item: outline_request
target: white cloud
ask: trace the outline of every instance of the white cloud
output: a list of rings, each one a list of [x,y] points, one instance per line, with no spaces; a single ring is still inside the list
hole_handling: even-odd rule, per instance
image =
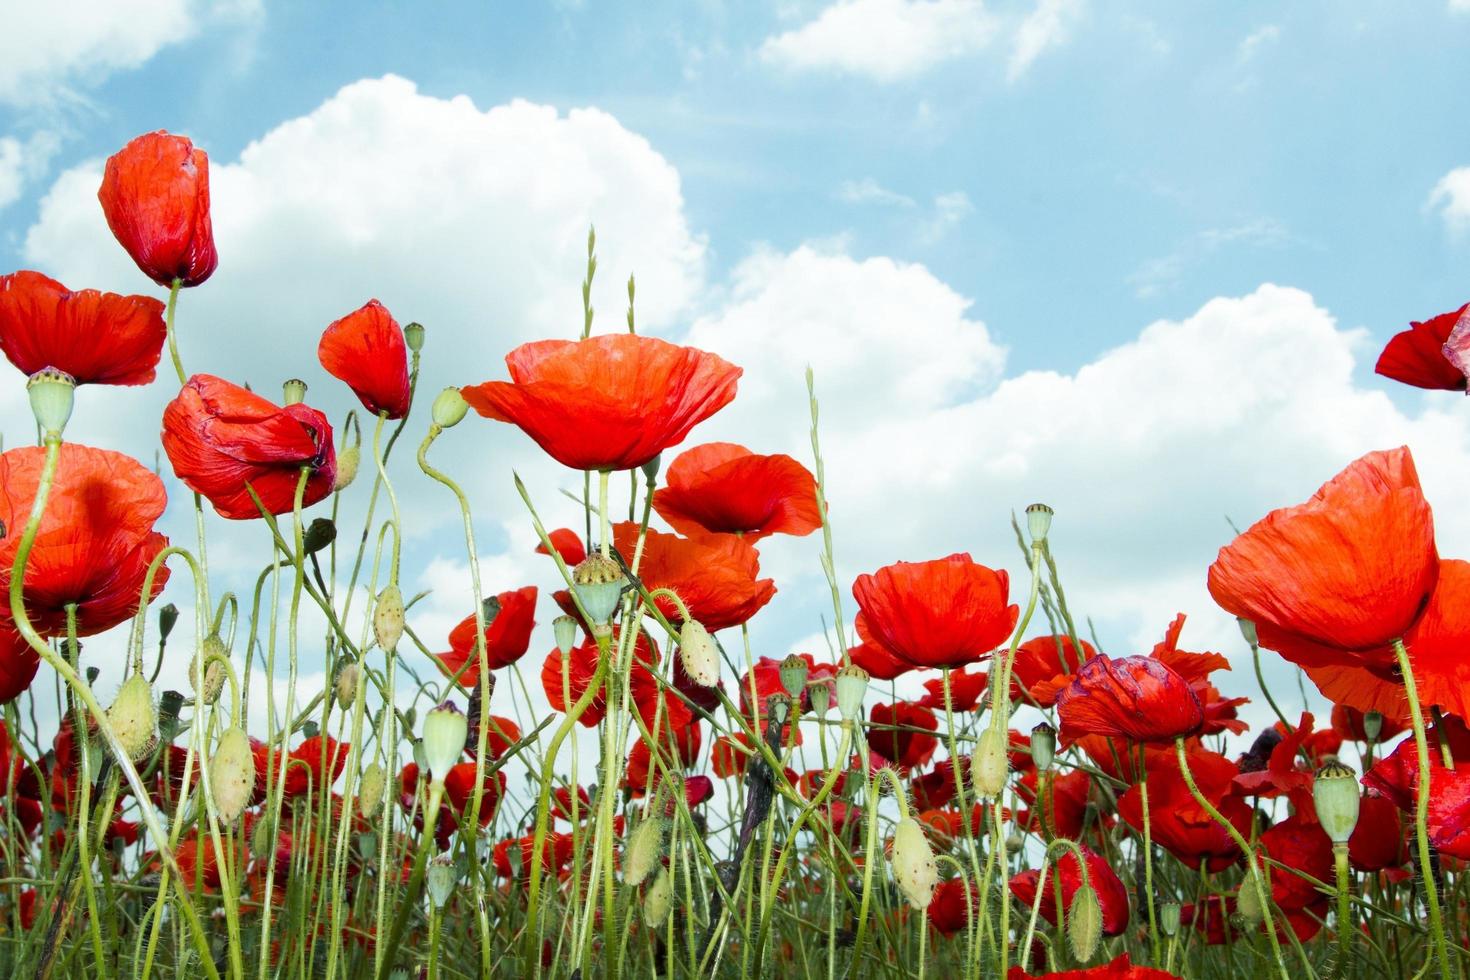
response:
[[[0,137],[0,209],[15,202],[28,184],[42,175],[59,146],[59,138],[53,133],[45,130],[34,133],[25,141],[13,136]]]
[[[1007,70],[1008,80],[1014,82],[1027,72],[1038,57],[1049,49],[1064,44],[1074,24],[1084,12],[1084,0],[1038,0],[1036,7],[1019,25],[1012,42],[1012,51]]]
[[[1238,246],[1257,248],[1281,248],[1293,240],[1286,226],[1276,218],[1264,217],[1221,228],[1205,229],[1183,241],[1172,253],[1145,261],[1127,280],[1139,298],[1148,298],[1161,294],[1177,284],[1186,271],[1202,262],[1223,248]]]
[[[934,211],[933,216],[920,230],[920,241],[927,244],[932,244],[938,241],[973,212],[974,208],[969,196],[961,190],[936,195],[933,204]]]
[[[1239,44],[1237,48],[1237,57],[1239,62],[1243,64],[1255,59],[1266,46],[1278,42],[1281,34],[1279,26],[1272,24],[1267,24],[1247,35]]]
[[[759,55],[768,62],[792,70],[827,70],[870,77],[885,83],[914,77],[941,63],[975,53],[990,44],[998,26],[978,0],[838,0],[805,25],[764,40]]]
[[[1448,4],[1449,8],[1452,12],[1470,12],[1470,0],[1449,0]]]
[[[1426,206],[1431,210],[1437,211],[1450,233],[1458,235],[1470,230],[1470,166],[1453,169],[1438,181],[1430,195]]]
[[[869,177],[858,180],[845,180],[839,186],[836,193],[837,199],[845,203],[854,204],[873,204],[889,206],[912,207],[916,205],[914,199],[908,196],[891,190],[880,185],[874,178]]]

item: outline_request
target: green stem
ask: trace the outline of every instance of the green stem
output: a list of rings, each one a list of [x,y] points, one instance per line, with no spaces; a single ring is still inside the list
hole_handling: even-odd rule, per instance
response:
[[[1348,975],[1352,958],[1353,934],[1350,907],[1351,872],[1349,862],[1349,849],[1346,843],[1333,845],[1337,899],[1338,965],[1336,976],[1340,978]]]
[[[177,301],[182,285],[181,280],[175,279],[171,286],[166,308],[165,320],[167,341],[171,359],[180,384],[185,384],[187,379],[178,350],[176,337],[175,322],[175,316]]]

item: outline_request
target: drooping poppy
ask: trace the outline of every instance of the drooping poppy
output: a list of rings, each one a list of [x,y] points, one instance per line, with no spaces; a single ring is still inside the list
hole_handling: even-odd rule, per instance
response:
[[[938,746],[938,737],[926,732],[938,732],[939,721],[931,710],[901,701],[894,704],[876,703],[869,712],[868,745],[871,751],[903,772],[925,765]]]
[[[1085,860],[1090,884],[1097,894],[1102,909],[1102,932],[1108,936],[1119,935],[1128,927],[1129,905],[1126,887],[1112,868],[1102,856],[1083,846],[1081,850]],[[1064,907],[1070,912],[1073,897],[1082,884],[1081,869],[1075,853],[1068,849],[1056,863],[1061,878]],[[1040,877],[1039,870],[1033,868],[1021,872],[1011,878],[1009,884],[1010,893],[1020,902],[1029,907],[1035,901]],[[1042,889],[1039,913],[1046,921],[1056,924],[1056,895],[1049,876]]]
[[[1011,967],[1006,980],[1178,980],[1177,976],[1162,969],[1131,964],[1129,954],[1125,952],[1107,964],[1089,968],[1073,969],[1034,975],[1026,973],[1018,966]]]
[[[898,562],[857,578],[852,589],[860,609],[858,632],[865,641],[876,643],[895,658],[919,668],[961,667],[980,661],[1008,638],[1019,616],[1019,607],[1008,603],[1008,574],[973,562],[968,554],[958,553],[941,559],[919,562]]]
[[[982,708],[981,700],[987,690],[989,675],[985,672],[960,670],[950,673],[950,711],[976,711]],[[945,710],[944,683],[943,678],[935,678],[923,682],[927,694],[915,704],[938,711]]]
[[[682,452],[667,470],[664,486],[654,492],[653,507],[675,530],[688,535],[703,533],[739,533],[753,541],[777,533],[805,536],[820,527],[822,522],[817,503],[814,476],[799,462],[786,454],[760,455],[734,443],[707,443]]]
[[[1393,659],[1380,653],[1388,643],[1403,637],[1419,619],[1434,590],[1439,571],[1432,516],[1407,447],[1365,454],[1321,487],[1307,503],[1273,511],[1223,548],[1209,571],[1208,584],[1212,596],[1224,609],[1255,624],[1262,645],[1299,664],[1388,665]]]
[[[500,669],[514,664],[527,652],[535,622],[534,616],[538,590],[534,585],[500,593],[485,602],[485,619],[484,642],[486,659],[490,670]],[[475,688],[479,678],[479,659],[476,647],[476,616],[472,613],[454,627],[449,636],[451,650],[433,655],[450,677],[458,674],[460,684],[466,688]]]
[[[554,459],[573,469],[608,471],[637,468],[683,440],[694,427],[733,400],[741,370],[713,354],[646,336],[624,333],[595,336],[580,341],[546,340],[523,344],[506,356],[511,382],[491,381],[461,388],[462,395],[483,416],[517,425]]]
[[[1054,706],[1059,692],[1068,685],[1077,669],[1086,661],[1095,656],[1097,652],[1091,644],[1081,639],[1075,646],[1068,635],[1058,635],[1034,637],[1018,646],[1012,665],[1013,697],[1032,702],[1043,708]]]
[[[55,280],[35,271],[21,271],[0,277],[0,350],[23,374],[30,375],[49,367],[68,373],[77,384],[145,385],[153,380],[166,336],[162,302],[151,297],[118,295],[90,289],[71,291]]]
[[[1184,780],[1173,754],[1160,753],[1149,760],[1147,790],[1152,841],[1192,868],[1207,867],[1212,871],[1222,870],[1240,859],[1241,853],[1230,836],[1196,800]],[[1245,801],[1232,793],[1233,781],[1239,770],[1236,764],[1222,755],[1195,747],[1187,753],[1190,772],[1202,795],[1245,837],[1250,838],[1253,811]],[[1143,827],[1142,787],[1134,785],[1117,799],[1118,816],[1141,834]]]
[[[218,261],[211,225],[208,156],[187,138],[159,131],[138,136],[107,160],[98,196],[109,228],[143,273],[162,286],[171,286],[176,279],[186,288],[202,284],[215,271]]]
[[[1160,660],[1150,657],[1111,658],[1100,654],[1084,664],[1057,699],[1057,711],[1061,724],[1060,733],[1064,741],[1090,734],[1118,736],[1141,742],[1158,742],[1198,734],[1204,723],[1204,712],[1191,685]]]
[[[323,333],[318,346],[318,359],[326,370],[351,388],[368,412],[375,416],[382,414],[389,420],[401,419],[408,413],[411,399],[408,356],[403,330],[385,307],[375,298],[362,307],[332,322]]]
[[[208,499],[220,515],[229,519],[250,519],[261,515],[248,490],[252,487],[269,513],[276,515],[291,512],[303,469],[308,471],[301,506],[311,506],[331,493],[336,473],[336,457],[330,422],[324,414],[302,403],[281,407],[256,394],[213,375],[193,375],[163,413],[162,444],[178,478]]]
[[[138,608],[148,566],[169,541],[152,528],[165,509],[166,495],[162,481],[133,458],[113,451],[63,443],[54,480],[24,574],[24,603],[34,628],[44,636],[65,635],[68,605],[76,605],[76,633],[83,636],[102,632],[131,618]],[[38,488],[46,454],[42,447],[23,447],[0,453],[0,525],[8,531],[0,541],[0,588],[8,590],[16,552]],[[154,578],[149,601],[161,591],[168,578],[168,570],[161,566]],[[8,611],[0,620],[0,632],[10,629]],[[14,662],[22,669],[28,660],[22,653]]]
[[[1422,322],[1411,322],[1410,328],[1393,336],[1380,354],[1375,369],[1378,374],[1411,386],[1427,389],[1466,390],[1466,375],[1445,357],[1444,349],[1457,322],[1470,308],[1468,304],[1456,310],[1442,314]]]
[[[759,579],[759,554],[747,541],[733,536],[704,534],[685,538],[649,529],[646,536],[637,572],[647,589],[670,588],[685,602],[691,616],[711,632],[745,623],[770,601],[777,591],[772,579]],[[624,556],[633,556],[639,532],[638,523],[622,522],[613,526],[613,543]],[[669,599],[660,597],[656,605],[671,623],[683,622],[679,608]]]

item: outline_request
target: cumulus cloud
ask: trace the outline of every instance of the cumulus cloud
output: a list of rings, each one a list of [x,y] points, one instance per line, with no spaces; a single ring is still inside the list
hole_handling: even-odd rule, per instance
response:
[[[51,131],[41,130],[23,140],[14,136],[0,137],[0,209],[18,200],[27,185],[42,175],[59,145],[59,138]]]
[[[804,26],[767,38],[758,52],[764,61],[792,70],[828,70],[869,77],[886,82],[912,78],[937,65],[984,49],[994,37],[998,24],[977,0],[838,0]]]
[[[1439,180],[1432,191],[1427,203],[1429,209],[1437,212],[1451,233],[1461,235],[1470,229],[1470,166],[1453,169]]]

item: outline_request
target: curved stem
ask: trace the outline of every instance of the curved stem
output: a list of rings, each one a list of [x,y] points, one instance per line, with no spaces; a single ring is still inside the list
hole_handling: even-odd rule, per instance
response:
[[[176,305],[182,285],[181,280],[175,279],[171,286],[166,308],[165,320],[167,340],[170,356],[180,384],[185,384],[187,379],[178,350],[176,337],[175,322]]]

